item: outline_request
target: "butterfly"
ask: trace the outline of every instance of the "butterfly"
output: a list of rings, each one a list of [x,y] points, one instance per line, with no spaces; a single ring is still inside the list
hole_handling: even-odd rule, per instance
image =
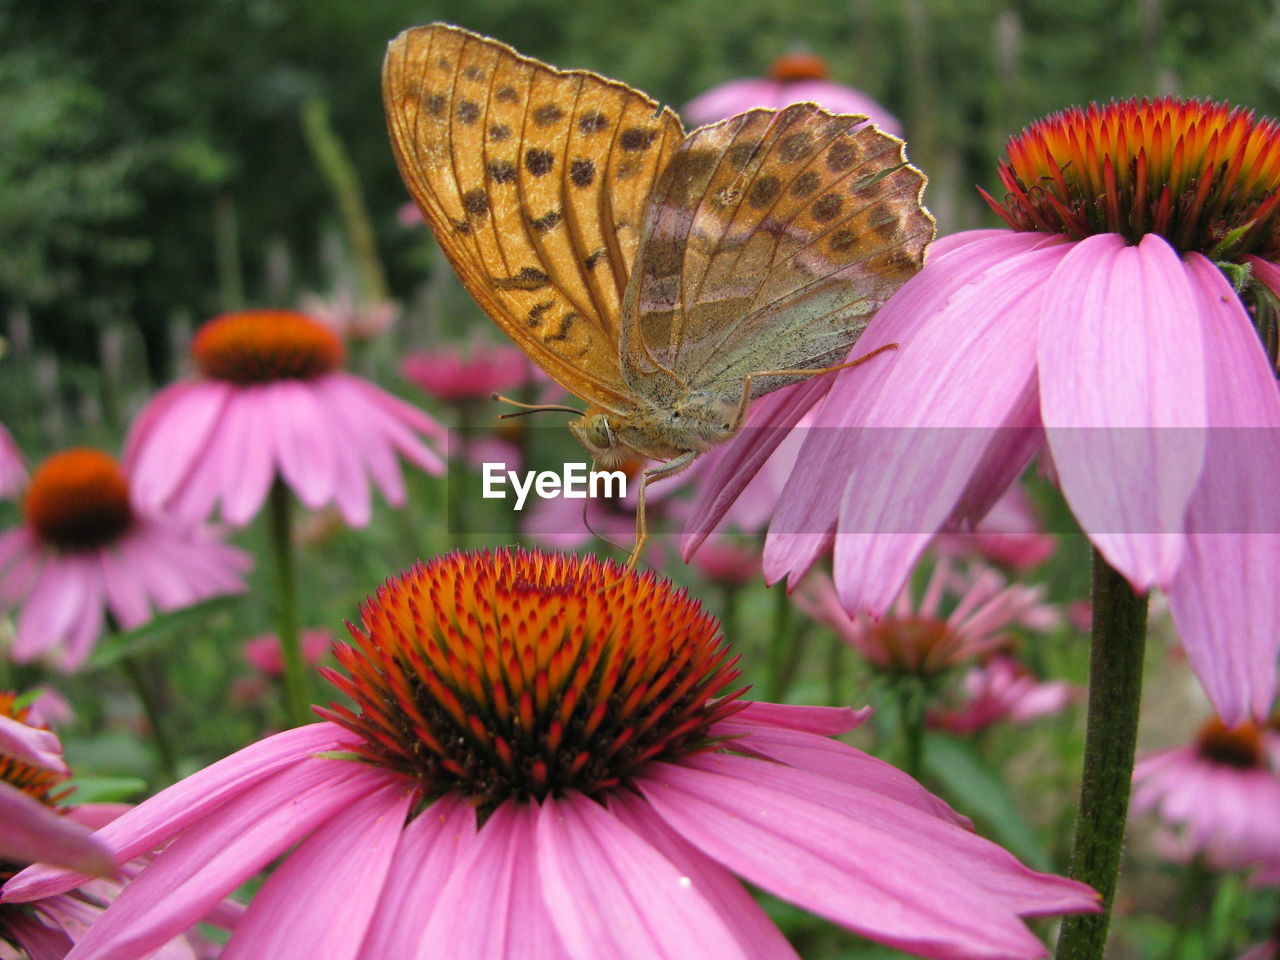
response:
[[[404,182],[464,286],[506,335],[553,378],[589,405],[569,427],[600,466],[608,470],[637,457],[664,462],[645,470],[638,500],[635,562],[645,537],[643,485],[686,469],[696,457],[737,434],[751,400],[839,365],[878,307],[921,266],[935,223],[920,203],[926,177],[906,162],[903,143],[856,116],[830,114],[811,102],[751,111],[686,134],[676,114],[632,87],[587,71],[554,69],[498,41],[444,23],[406,30],[390,43],[383,66],[383,94],[391,141]]]

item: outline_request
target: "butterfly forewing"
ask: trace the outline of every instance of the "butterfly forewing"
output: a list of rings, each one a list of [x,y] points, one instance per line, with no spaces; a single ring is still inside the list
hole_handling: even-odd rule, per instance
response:
[[[384,68],[384,96],[392,142],[407,185],[464,285],[500,327],[553,377],[575,394],[610,410],[632,407],[618,361],[618,316],[639,240],[645,201],[684,133],[676,116],[630,88],[583,71],[558,71],[516,53],[505,45],[447,25],[437,24],[403,32],[390,46]]]
[[[693,132],[677,152],[646,209],[645,230],[623,322],[624,370],[640,373],[655,363],[693,389],[721,389],[727,401],[736,398],[747,373],[776,369],[810,369],[840,362],[875,310],[922,263],[924,248],[933,236],[933,220],[920,205],[924,176],[905,164],[901,141],[879,132],[858,117],[830,115],[813,104],[796,104],[781,111],[757,110]],[[799,378],[775,377],[757,380],[752,395],[759,396]]]

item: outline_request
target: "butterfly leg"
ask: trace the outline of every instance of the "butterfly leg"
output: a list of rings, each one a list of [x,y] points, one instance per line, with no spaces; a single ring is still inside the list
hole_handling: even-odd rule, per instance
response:
[[[687,451],[667,462],[644,471],[637,497],[636,528],[636,538],[635,545],[626,563],[626,567],[629,571],[635,568],[648,537],[646,513],[646,489],[650,483],[679,473],[688,468],[699,455],[699,451]]]
[[[740,428],[745,420],[747,408],[751,398],[752,378],[778,375],[799,376],[818,376],[860,365],[883,352],[898,348],[898,343],[889,343],[882,346],[856,359],[841,364],[823,368],[811,369],[788,369],[756,371],[745,375],[742,393],[732,426],[735,432]]]

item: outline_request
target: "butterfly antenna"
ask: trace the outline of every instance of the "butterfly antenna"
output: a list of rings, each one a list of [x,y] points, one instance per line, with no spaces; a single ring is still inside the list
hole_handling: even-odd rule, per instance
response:
[[[495,392],[490,394],[492,400],[508,403],[516,407],[521,408],[519,412],[500,414],[498,419],[507,419],[524,416],[539,412],[565,412],[581,416],[582,411],[566,405],[532,405],[515,400]]]

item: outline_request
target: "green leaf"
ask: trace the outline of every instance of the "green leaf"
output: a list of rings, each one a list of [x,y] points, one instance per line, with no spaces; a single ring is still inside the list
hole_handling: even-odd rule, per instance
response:
[[[146,780],[130,777],[77,777],[66,782],[67,786],[73,787],[74,791],[69,798],[69,802],[75,805],[87,803],[119,802],[136,799],[147,791]]]
[[[1021,813],[1001,777],[978,754],[970,744],[956,738],[930,731],[925,740],[924,758],[926,770],[944,786],[949,797],[955,801],[958,808],[975,819],[984,832],[1007,848],[1029,866],[1039,870],[1048,870],[1052,868],[1047,852]]]
[[[89,659],[84,669],[92,671],[114,665],[124,658],[143,651],[163,646],[179,638],[192,626],[203,620],[230,609],[242,599],[241,595],[230,594],[214,597],[193,605],[159,615],[133,630],[108,636]]]

